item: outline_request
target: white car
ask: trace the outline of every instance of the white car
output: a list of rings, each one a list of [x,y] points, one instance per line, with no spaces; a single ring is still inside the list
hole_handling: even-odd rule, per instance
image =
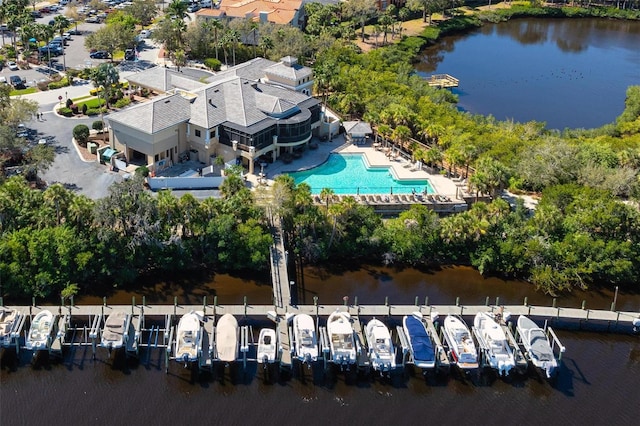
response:
[[[9,69],[14,71],[19,69],[18,65],[13,61],[9,61],[7,64],[7,65]]]
[[[142,30],[139,34],[140,39],[146,39],[150,37],[152,33],[152,31],[150,30]]]

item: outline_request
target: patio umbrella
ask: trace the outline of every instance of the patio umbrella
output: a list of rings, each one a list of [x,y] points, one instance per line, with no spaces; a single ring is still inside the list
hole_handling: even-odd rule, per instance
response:
[[[30,43],[34,43],[38,41],[34,38],[30,38],[29,41]]]

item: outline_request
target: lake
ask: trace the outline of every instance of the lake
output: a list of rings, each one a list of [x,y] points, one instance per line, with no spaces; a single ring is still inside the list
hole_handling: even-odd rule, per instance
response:
[[[548,128],[556,129],[573,128],[595,128],[611,122],[623,111],[626,90],[631,85],[640,85],[640,22],[605,19],[540,19],[526,18],[495,24],[488,24],[467,34],[447,37],[422,52],[422,61],[415,67],[420,74],[426,76],[437,73],[451,74],[460,80],[460,86],[452,91],[459,96],[459,107],[472,113],[491,115],[500,120],[512,119],[519,122],[534,121],[546,122]]]

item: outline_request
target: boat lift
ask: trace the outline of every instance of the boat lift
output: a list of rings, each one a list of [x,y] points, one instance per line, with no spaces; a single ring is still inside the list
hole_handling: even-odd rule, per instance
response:
[[[558,367],[558,372],[561,365],[563,356],[567,348],[563,345],[553,329],[548,325],[548,321],[546,319],[545,321],[543,329],[550,343],[552,351],[556,360]],[[516,342],[522,350],[521,351],[524,355],[525,359],[529,362],[531,362],[531,358],[529,354],[525,349],[520,335],[517,328],[515,330],[515,336],[512,336]]]
[[[331,353],[330,341],[328,336],[328,332],[326,327],[319,327],[319,343],[322,354],[323,360],[323,366],[326,371],[327,367],[327,362],[332,362]]]
[[[14,346],[17,354],[19,353],[20,347],[20,337],[24,328],[27,316],[20,312],[16,312],[16,316],[14,320],[11,325],[11,328],[9,332],[9,340],[3,342],[3,347],[8,348]]]
[[[431,314],[431,318],[425,317],[423,318],[423,322],[426,326],[428,334],[429,334],[434,345],[436,350],[436,368],[438,372],[442,372],[447,373],[450,369],[450,363],[447,352],[445,349],[436,327],[434,323],[438,318],[437,311]]]

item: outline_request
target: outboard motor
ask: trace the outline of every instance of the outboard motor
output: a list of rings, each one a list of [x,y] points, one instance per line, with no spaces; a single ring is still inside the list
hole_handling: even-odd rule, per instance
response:
[[[639,334],[640,332],[640,318],[637,318],[632,321],[633,326],[633,333],[635,334]]]

